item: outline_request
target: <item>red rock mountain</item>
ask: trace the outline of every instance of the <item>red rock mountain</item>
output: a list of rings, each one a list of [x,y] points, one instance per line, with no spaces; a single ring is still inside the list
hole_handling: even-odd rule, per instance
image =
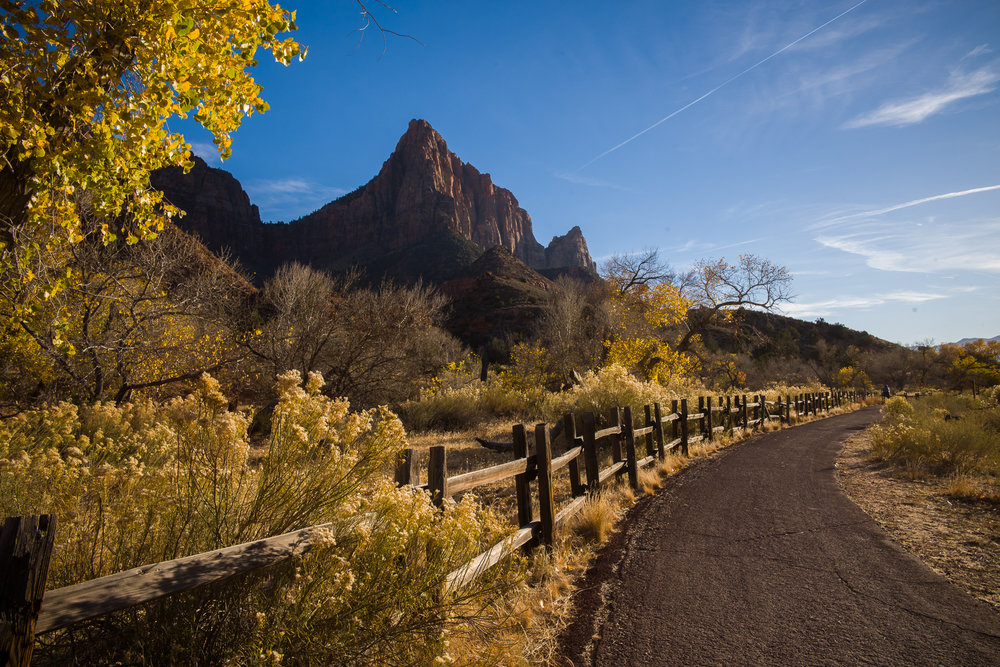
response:
[[[358,265],[373,273],[409,280],[421,277],[438,283],[472,263],[484,251],[499,245],[533,269],[580,267],[593,272],[594,266],[580,228],[574,227],[564,236],[554,237],[546,249],[534,239],[530,218],[510,191],[493,185],[491,178],[449,151],[444,139],[424,120],[413,120],[377,176],[359,189],[292,223],[264,224],[237,181],[227,172],[211,168],[196,158],[194,167],[187,175],[172,167],[153,174],[152,185],[165,191],[167,199],[187,212],[178,226],[197,235],[213,252],[228,250],[261,280],[287,261],[297,261],[336,271]]]

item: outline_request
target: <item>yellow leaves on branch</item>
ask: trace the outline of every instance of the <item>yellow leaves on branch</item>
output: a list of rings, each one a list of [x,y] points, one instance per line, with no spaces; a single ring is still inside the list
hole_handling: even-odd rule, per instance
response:
[[[607,351],[605,365],[620,365],[639,377],[652,382],[666,383],[689,374],[697,368],[697,359],[676,351],[669,341],[677,328],[685,322],[691,303],[680,289],[668,283],[662,283],[638,285],[628,292],[616,294],[612,300],[611,309],[612,315],[617,324],[614,336],[604,343]]]
[[[0,7],[0,28],[5,36],[0,45],[0,137],[0,182],[5,190],[24,193],[0,202],[0,275],[13,291],[28,280],[23,270],[41,248],[69,244],[80,237],[82,218],[99,221],[127,221],[129,243],[154,236],[162,226],[162,216],[179,213],[149,187],[149,172],[167,165],[189,165],[189,146],[181,135],[167,129],[168,118],[191,116],[211,132],[223,158],[230,156],[231,136],[246,115],[266,110],[260,87],[250,74],[258,48],[268,51],[283,65],[306,52],[294,40],[279,35],[295,29],[294,14],[264,0],[93,0],[86,2],[44,1],[37,3],[3,3]],[[106,227],[105,239],[113,240],[117,231]]]

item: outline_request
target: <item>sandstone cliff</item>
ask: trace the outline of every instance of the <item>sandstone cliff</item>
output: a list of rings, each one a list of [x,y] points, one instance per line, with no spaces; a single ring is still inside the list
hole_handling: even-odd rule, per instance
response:
[[[595,268],[579,226],[563,236],[554,237],[547,249],[535,241],[530,218],[510,191],[493,185],[491,178],[451,153],[442,137],[424,120],[413,120],[378,174],[364,186],[302,218],[287,224],[264,224],[237,180],[225,171],[211,168],[196,157],[194,168],[186,175],[176,168],[161,170],[151,179],[153,186],[165,191],[167,199],[187,212],[177,225],[199,237],[214,253],[228,249],[260,282],[284,262],[297,261],[338,272],[356,265],[378,274],[408,281],[421,277],[438,283],[475,260],[461,243],[470,242],[481,252],[499,246],[536,270],[569,267]],[[425,271],[416,255],[427,255]],[[453,261],[447,256],[460,249]]]

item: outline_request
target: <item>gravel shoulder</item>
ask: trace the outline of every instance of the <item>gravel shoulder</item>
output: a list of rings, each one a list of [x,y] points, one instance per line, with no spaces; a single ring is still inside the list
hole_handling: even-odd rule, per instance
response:
[[[935,571],[1000,612],[1000,506],[987,502],[971,502],[949,499],[945,493],[948,482],[936,479],[911,479],[903,470],[885,463],[868,459],[868,434],[861,434],[849,439],[837,459],[838,481],[848,496],[888,534]]]

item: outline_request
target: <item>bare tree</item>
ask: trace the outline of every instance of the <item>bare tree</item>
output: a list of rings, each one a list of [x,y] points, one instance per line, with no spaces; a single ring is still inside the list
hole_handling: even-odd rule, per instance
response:
[[[446,300],[425,286],[401,287],[386,282],[376,288],[357,288],[355,276],[334,278],[323,272],[301,264],[291,264],[281,268],[264,287],[260,307],[260,334],[249,337],[247,344],[252,353],[267,364],[270,375],[289,369],[321,372],[327,382],[325,391],[331,395],[346,396],[361,406],[398,402],[409,397],[421,382],[432,376],[449,360],[459,356],[459,344],[439,326]]]
[[[616,254],[602,264],[600,275],[621,295],[640,287],[651,285],[661,282],[673,282],[675,275],[661,258],[657,249],[645,249],[638,253],[622,254]]]
[[[679,284],[683,294],[692,304],[687,316],[686,331],[676,346],[678,351],[684,352],[689,350],[696,336],[711,324],[718,322],[723,314],[739,308],[756,308],[771,311],[775,306],[792,298],[790,288],[792,279],[786,268],[772,263],[767,259],[751,254],[740,256],[738,263],[732,264],[724,259],[701,261],[680,279]]]
[[[597,285],[590,285],[568,278],[561,278],[556,281],[556,286],[544,308],[538,327],[539,342],[547,349],[546,357],[552,373],[564,384],[570,382],[572,370],[583,371],[597,366],[604,351],[603,341],[607,338],[607,332],[610,325],[606,291]]]

